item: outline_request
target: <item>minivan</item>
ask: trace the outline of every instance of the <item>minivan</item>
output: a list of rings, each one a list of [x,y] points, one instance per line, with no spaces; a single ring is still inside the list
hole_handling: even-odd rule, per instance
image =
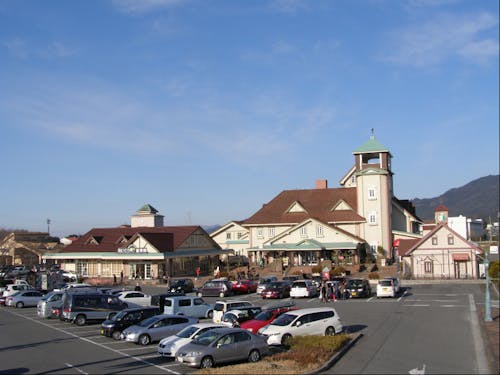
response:
[[[164,309],[162,313],[167,314],[172,314],[183,315],[191,317],[200,318],[207,318],[212,319],[213,317],[214,305],[206,303],[201,297],[193,296],[173,296],[164,298]]]
[[[101,325],[101,335],[111,337],[116,340],[120,339],[121,332],[125,329],[140,322],[145,319],[161,314],[159,307],[139,307],[137,308],[129,308],[122,310],[105,320]]]
[[[220,278],[216,279],[213,279],[204,283],[202,287],[198,290],[197,295],[198,297],[207,296],[217,296],[222,298],[228,296],[232,294],[232,283],[226,278]]]
[[[37,307],[37,313],[38,317],[45,318],[52,318],[52,308],[59,307],[62,305],[62,300],[63,292],[52,291],[47,294],[38,302]]]
[[[126,309],[126,304],[117,298],[119,297],[104,294],[99,292],[97,293],[72,293],[64,292],[62,303],[62,311],[60,317],[61,320],[72,322],[80,326],[85,325],[89,321],[96,321],[101,322],[107,319],[109,313],[120,311]]]
[[[268,345],[288,345],[292,336],[319,335],[323,335],[327,336],[337,334],[343,332],[343,326],[340,318],[334,308],[328,307],[323,307],[319,308],[309,308],[296,310],[292,310],[281,315],[271,323],[259,329],[258,333],[267,337],[267,341]]]
[[[242,307],[251,307],[254,305],[247,301],[231,300],[226,301],[216,301],[214,306],[213,317],[212,319],[214,323],[222,323],[222,317],[227,310],[236,309]]]

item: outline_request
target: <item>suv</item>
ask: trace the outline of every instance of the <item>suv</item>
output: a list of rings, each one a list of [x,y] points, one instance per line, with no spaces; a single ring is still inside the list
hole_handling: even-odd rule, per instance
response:
[[[370,297],[371,295],[371,287],[367,279],[349,279],[345,289],[349,292],[351,298],[362,297]]]
[[[194,284],[192,280],[188,278],[185,278],[181,279],[176,279],[171,282],[170,286],[170,290],[171,292],[184,293],[189,293],[194,291]]]
[[[293,336],[318,335],[326,335],[324,336],[334,335],[343,331],[343,327],[340,318],[334,308],[326,307],[320,308],[309,308],[289,311],[281,315],[271,323],[258,330],[259,334],[266,336],[268,345],[287,345]]]
[[[101,335],[111,337],[116,340],[120,339],[121,332],[126,328],[138,323],[143,320],[156,315],[160,314],[160,309],[157,307],[141,307],[139,308],[131,308],[125,309],[111,316],[101,324]]]
[[[309,280],[298,280],[293,282],[290,292],[290,298],[303,297],[313,297],[318,296],[319,292],[318,288],[314,282],[315,281]]]
[[[222,298],[228,296],[232,294],[232,283],[226,278],[218,278],[220,279],[215,279],[205,282],[202,287],[198,290],[197,295],[198,297],[207,296],[217,296]]]
[[[214,307],[213,318],[213,322],[217,323],[221,323],[223,314],[227,311],[232,309],[236,309],[244,307],[251,307],[254,305],[248,301],[230,300],[228,301],[216,301]]]

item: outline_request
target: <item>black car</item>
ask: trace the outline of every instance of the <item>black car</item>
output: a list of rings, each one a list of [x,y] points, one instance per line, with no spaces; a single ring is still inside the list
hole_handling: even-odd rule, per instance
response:
[[[159,307],[141,307],[139,308],[131,308],[125,309],[117,313],[111,315],[111,317],[103,322],[101,326],[101,335],[111,337],[116,340],[120,339],[120,335],[123,330],[144,320],[153,316],[161,314]]]
[[[347,282],[346,289],[349,293],[351,298],[362,297],[370,297],[371,295],[371,287],[367,279],[349,279]]]
[[[192,280],[187,278],[183,278],[185,279],[176,279],[171,282],[170,286],[170,290],[171,292],[184,293],[189,293],[194,291],[194,284]]]

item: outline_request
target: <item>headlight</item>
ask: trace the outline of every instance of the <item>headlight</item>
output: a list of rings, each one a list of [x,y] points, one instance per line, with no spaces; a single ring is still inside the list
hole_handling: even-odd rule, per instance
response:
[[[184,356],[190,357],[194,357],[201,356],[202,354],[202,352],[198,351],[191,351],[193,352],[189,352]]]
[[[364,290],[361,288],[360,288],[356,291],[361,292]]]
[[[253,333],[253,328],[247,328],[247,332],[248,331]]]

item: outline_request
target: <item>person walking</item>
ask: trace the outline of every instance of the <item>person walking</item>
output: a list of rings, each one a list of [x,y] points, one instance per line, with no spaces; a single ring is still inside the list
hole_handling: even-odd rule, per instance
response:
[[[327,293],[328,293],[326,281],[324,280],[323,279],[321,286],[321,302],[328,302],[328,297]]]
[[[116,274],[113,274],[113,285],[116,286],[117,284],[117,279]]]
[[[137,282],[135,287],[134,290],[135,291],[142,291],[142,289],[139,283],[140,282]]]
[[[123,284],[124,277],[123,270],[121,270],[120,275],[120,284]]]

